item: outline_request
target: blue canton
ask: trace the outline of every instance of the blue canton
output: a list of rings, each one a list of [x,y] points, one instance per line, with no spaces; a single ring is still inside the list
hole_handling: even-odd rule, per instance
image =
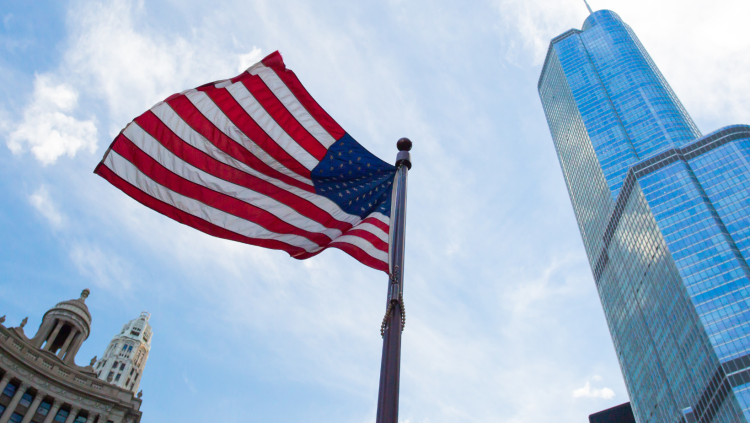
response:
[[[353,139],[348,133],[329,147],[326,157],[312,170],[312,179],[317,194],[327,197],[334,202],[344,211],[364,218],[376,211],[389,217],[391,209],[391,191],[396,171],[395,167],[381,160],[368,151]]]

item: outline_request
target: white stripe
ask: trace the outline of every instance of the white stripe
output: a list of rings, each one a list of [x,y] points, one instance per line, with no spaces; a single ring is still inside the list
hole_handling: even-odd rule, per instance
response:
[[[388,262],[388,253],[382,251],[376,248],[368,241],[360,237],[353,235],[345,235],[338,238],[328,245],[334,247],[340,243],[345,243],[357,246],[370,256],[386,263]]]
[[[202,114],[226,135],[241,145],[267,165],[285,175],[310,185],[314,185],[311,180],[300,175],[284,166],[267,153],[241,131],[204,92],[191,90],[184,94]]]
[[[315,243],[304,237],[290,234],[280,234],[272,232],[254,223],[214,208],[195,200],[170,190],[152,180],[128,161],[114,151],[110,151],[104,163],[110,170],[129,183],[150,196],[173,206],[185,212],[225,229],[247,237],[280,241],[292,246],[299,247],[309,252],[315,251],[320,247]]]
[[[327,149],[336,141],[310,114],[286,85],[273,70],[259,62],[246,71],[252,75],[258,75],[281,102],[303,127]]]
[[[338,221],[345,222],[355,225],[362,220],[359,216],[345,213],[337,204],[325,197],[287,184],[260,172],[240,161],[218,148],[186,123],[168,104],[162,104],[152,109],[153,113],[182,140],[216,160],[243,172],[259,178],[312,203],[326,212]]]
[[[347,233],[352,230],[359,229],[364,230],[373,234],[383,241],[383,242],[388,243],[388,234],[378,227],[369,223],[362,223],[347,231]]]
[[[262,106],[242,83],[236,83],[227,87],[226,89],[252,118],[268,135],[272,139],[291,156],[309,170],[313,170],[318,165],[319,161],[287,134],[284,130]]]
[[[324,234],[333,239],[343,234],[340,230],[327,228],[321,224],[302,215],[288,206],[281,203],[274,199],[247,188],[216,177],[197,168],[177,157],[149,134],[136,124],[131,124],[122,133],[141,150],[172,172],[187,180],[215,191],[238,199],[261,209],[267,211],[285,222],[302,230]]]

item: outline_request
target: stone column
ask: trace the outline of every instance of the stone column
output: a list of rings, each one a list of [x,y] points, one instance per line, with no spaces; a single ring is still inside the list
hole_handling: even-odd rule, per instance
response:
[[[80,407],[77,407],[73,406],[72,408],[71,406],[71,411],[66,420],[65,423],[73,423],[77,416],[80,410]]]
[[[53,401],[52,406],[43,423],[51,423],[53,420],[59,409],[62,405],[62,401],[59,400],[53,397]]]
[[[16,391],[5,411],[0,418],[0,423],[7,423],[14,411],[22,397],[29,385],[23,381]]]
[[[10,372],[6,372],[2,379],[1,381],[0,379],[0,394],[2,394],[2,392],[6,387],[8,383],[9,383],[13,376]]]
[[[89,412],[88,417],[86,421],[86,423],[94,423],[95,419],[101,415],[99,414],[94,414],[93,412]],[[103,423],[101,421],[101,419],[99,423]]]
[[[26,414],[21,422],[22,423],[29,423],[35,414],[37,410],[45,395],[42,391],[38,391]]]
[[[73,339],[78,332],[77,330],[73,329],[72,329],[65,341],[63,345],[57,355],[61,359],[64,355]]]
[[[47,340],[47,344],[44,349],[45,350],[49,351],[52,344],[62,328],[63,324],[64,324],[63,321],[59,321],[52,333]]]
[[[64,362],[67,364],[75,364],[74,362],[75,356],[82,343],[84,339],[84,335],[83,332],[78,332],[75,338],[71,344],[65,357]]]
[[[33,340],[33,344],[36,348],[40,348],[45,339],[46,339],[54,328],[55,318],[51,318],[44,322],[43,322]]]

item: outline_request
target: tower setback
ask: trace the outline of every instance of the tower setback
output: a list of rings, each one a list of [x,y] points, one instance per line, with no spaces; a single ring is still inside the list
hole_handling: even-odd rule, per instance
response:
[[[734,125],[703,136],[633,31],[611,10],[594,11],[585,21],[582,30],[569,30],[552,40],[538,84],[539,93],[636,418],[640,422],[747,422],[750,418],[750,225],[750,125]]]

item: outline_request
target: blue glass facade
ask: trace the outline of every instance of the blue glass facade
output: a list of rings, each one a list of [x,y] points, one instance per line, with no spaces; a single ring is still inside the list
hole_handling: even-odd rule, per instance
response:
[[[750,125],[731,126],[703,136],[630,28],[614,12],[603,10],[590,15],[580,30],[571,30],[552,40],[538,86],[544,109],[637,421],[645,422],[750,422],[750,268],[747,263],[750,252]]]

